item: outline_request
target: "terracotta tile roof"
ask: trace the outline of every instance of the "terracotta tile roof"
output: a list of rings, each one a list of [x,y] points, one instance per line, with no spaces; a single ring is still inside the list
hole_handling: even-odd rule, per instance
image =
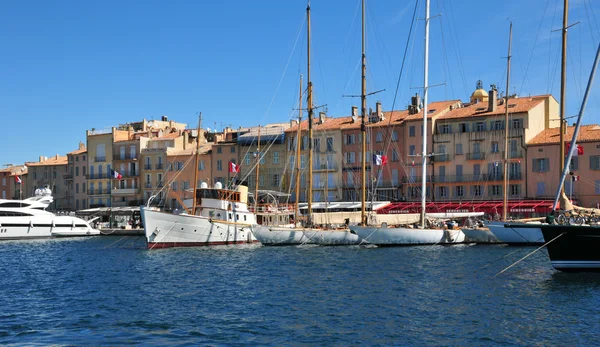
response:
[[[159,140],[174,139],[179,137],[182,135],[177,131],[175,132],[173,132],[165,134],[160,137],[150,140]]]
[[[68,153],[68,155],[76,155],[84,153],[88,152],[87,151],[87,149],[85,148],[81,149],[79,149]]]
[[[451,105],[456,105],[460,103],[460,100],[450,100],[448,101],[441,101],[433,102],[429,103],[428,108],[428,119],[431,119],[433,117],[442,115],[440,118],[445,116],[444,113],[447,114]],[[422,112],[415,114],[408,116],[403,120],[408,121],[423,120],[423,116]]]
[[[559,127],[546,129],[537,135],[531,140],[528,143],[528,145],[535,145],[558,144],[559,142],[560,134]],[[596,124],[590,125],[582,125],[579,133],[577,143],[592,142],[600,142],[600,126]],[[569,126],[567,129],[567,133],[565,137],[565,141],[569,142],[572,138],[574,130],[574,126]]]
[[[185,149],[173,149],[169,148],[167,151],[167,157],[180,156],[189,156],[194,154],[195,152],[195,145],[194,147]],[[199,151],[200,155],[205,154],[207,154],[212,148],[212,144],[202,144],[200,147]]]
[[[488,111],[488,106],[487,101],[475,104],[464,104],[464,107],[457,108],[450,111],[438,118],[438,121],[450,119],[501,115],[505,114],[506,106],[504,105],[498,105],[495,111],[491,112]],[[535,97],[530,97],[510,99],[508,103],[509,107],[509,114],[528,112],[536,106],[544,102],[544,99],[548,96],[533,96]]]
[[[68,160],[66,156],[61,156],[55,155],[55,156],[48,158],[48,159],[41,162],[25,162],[26,166],[30,167],[37,166],[48,166],[67,165]]]

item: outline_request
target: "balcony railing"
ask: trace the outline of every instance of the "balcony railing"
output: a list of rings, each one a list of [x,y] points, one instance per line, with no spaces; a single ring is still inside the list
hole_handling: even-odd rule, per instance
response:
[[[144,167],[145,170],[152,170],[152,165],[150,164],[145,164]]]
[[[152,184],[151,183],[147,183],[143,186],[148,189],[152,188]]]
[[[70,180],[73,179],[73,174],[67,174],[62,177],[66,180]]]
[[[483,152],[476,152],[472,153],[467,153],[467,160],[485,160],[485,153]]]
[[[90,174],[86,175],[86,178],[89,179],[105,179],[113,177],[106,173],[101,173],[103,174]]]
[[[490,181],[501,181],[505,178],[503,174],[487,173],[489,174],[467,175],[435,175],[427,176],[427,182],[442,183],[452,183]],[[417,184],[421,183],[421,176],[417,176],[410,178],[405,176],[401,178],[401,183]],[[509,176],[509,180],[522,180],[522,173],[511,173]]]
[[[451,161],[451,155],[449,154],[437,154],[431,157],[433,162],[447,162]]]
[[[106,195],[110,194],[110,189],[89,189],[87,192],[88,195]]]
[[[112,195],[134,195],[139,194],[139,189],[137,188],[123,188],[119,189],[115,189],[112,191]]]
[[[164,164],[160,163],[159,163],[157,164],[156,165],[156,170],[163,170],[164,168]]]
[[[328,164],[330,165],[324,164],[314,164],[313,166],[313,170],[319,170],[336,171],[337,169],[337,165],[333,164]]]
[[[137,153],[132,155],[131,153],[125,153],[125,155],[121,155],[121,153],[119,152],[114,152],[113,155],[113,160],[130,160],[137,159],[138,157]]]
[[[517,151],[509,151],[509,158],[523,158],[524,156],[522,149]],[[503,159],[504,157],[505,152],[503,150],[502,155]]]
[[[104,162],[106,161],[106,157],[104,156],[96,156],[94,159],[95,162]]]

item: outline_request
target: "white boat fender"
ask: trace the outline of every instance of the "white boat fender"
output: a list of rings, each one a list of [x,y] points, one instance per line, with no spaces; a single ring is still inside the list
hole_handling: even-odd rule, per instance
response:
[[[30,228],[33,228],[34,227],[33,222],[34,221],[30,221]]]

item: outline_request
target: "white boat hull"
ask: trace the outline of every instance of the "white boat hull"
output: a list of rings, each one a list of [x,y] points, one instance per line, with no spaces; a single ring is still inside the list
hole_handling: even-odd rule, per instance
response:
[[[292,245],[313,244],[315,243],[306,232],[315,230],[295,227],[281,227],[257,225],[253,229],[254,236],[262,245]]]
[[[70,216],[56,216],[50,213],[41,215],[17,217],[15,216],[0,218],[0,240],[38,239],[55,237],[61,234],[77,234],[82,236],[86,236],[98,231],[90,227],[88,223],[79,218]]]
[[[480,243],[501,243],[499,239],[488,229],[478,228],[461,228],[462,232],[465,234],[467,242]]]
[[[350,229],[358,235],[362,239],[372,244],[385,246],[386,245],[422,245],[445,244],[450,244],[461,243],[465,241],[465,236],[461,230],[451,229],[453,230],[405,228],[404,227],[394,228],[388,227],[350,226]]]
[[[325,245],[329,246],[340,245],[357,245],[361,243],[361,239],[356,234],[351,232],[348,230],[307,230],[306,234],[310,240],[319,245]],[[368,243],[367,241],[362,243]]]
[[[146,207],[142,207],[141,212],[145,235],[149,249],[157,248],[186,247],[248,243],[256,242],[252,232],[252,227],[248,224],[225,222],[201,216],[196,216],[185,214],[178,215],[165,212]]]
[[[507,228],[504,226],[506,222],[491,222],[487,225],[491,233],[502,243],[519,245],[524,244],[544,244],[544,238],[540,228],[525,228],[511,227]]]

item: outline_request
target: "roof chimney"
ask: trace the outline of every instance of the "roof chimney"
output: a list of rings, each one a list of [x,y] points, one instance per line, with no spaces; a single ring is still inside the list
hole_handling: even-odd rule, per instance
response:
[[[325,112],[319,112],[319,119],[318,124],[323,124],[327,117],[326,116]]]
[[[353,123],[357,122],[358,116],[358,107],[354,106],[352,106],[352,110],[351,114],[352,122]]]
[[[378,120],[379,121],[385,120],[384,119],[384,117],[381,106],[381,102],[377,102],[376,105],[376,116]]]
[[[496,86],[493,83],[489,92],[488,107],[488,112],[495,112],[497,108],[497,94],[498,94]]]
[[[297,123],[298,125],[298,121],[297,121],[293,119],[291,119],[290,122],[290,128],[294,127]]]
[[[411,97],[411,103],[408,108],[409,114],[410,115],[418,114],[420,111],[420,98],[418,94],[415,94],[415,96]]]

